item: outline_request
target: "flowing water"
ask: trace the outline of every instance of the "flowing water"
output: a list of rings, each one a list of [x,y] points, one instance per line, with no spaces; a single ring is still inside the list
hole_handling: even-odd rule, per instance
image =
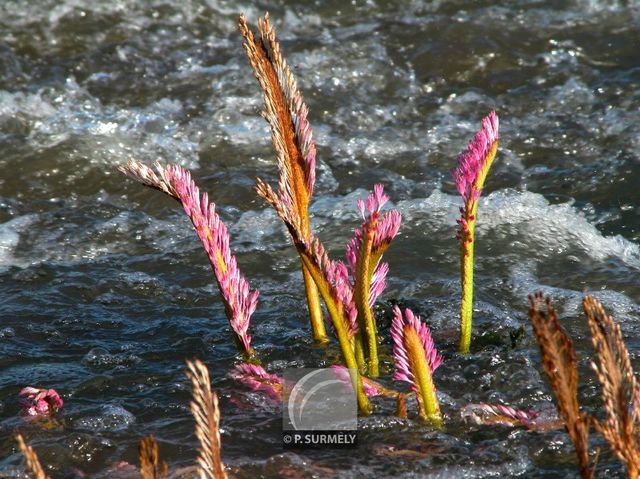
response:
[[[190,387],[184,375],[184,359],[198,357],[208,364],[221,400],[223,459],[238,477],[577,477],[572,445],[563,430],[541,433],[466,425],[460,418],[460,408],[471,402],[502,402],[517,407],[548,408],[553,403],[526,313],[527,295],[540,289],[554,296],[562,323],[577,343],[583,376],[580,392],[592,412],[599,409],[598,389],[587,365],[591,350],[580,304],[584,292],[593,292],[621,323],[634,362],[639,353],[640,188],[640,14],[637,3],[605,0],[480,2],[448,1],[318,1],[236,2],[225,0],[3,0],[0,7],[0,465],[4,477],[24,477],[12,435],[21,430],[55,478],[97,477],[119,462],[137,463],[137,440],[150,432],[158,438],[162,456],[174,469],[192,464],[197,443],[189,410]],[[270,10],[287,58],[305,94],[318,147],[318,180],[312,210],[314,227],[336,258],[359,223],[354,202],[377,182],[382,182],[405,221],[386,257],[391,267],[389,286],[380,303],[384,382],[392,386],[388,330],[390,301],[400,301],[428,320],[445,360],[435,377],[447,421],[443,431],[393,416],[394,403],[376,401],[376,414],[361,420],[359,449],[282,452],[279,410],[225,377],[238,359],[208,263],[187,219],[176,203],[121,176],[115,166],[129,160],[172,162],[190,168],[202,188],[210,193],[230,229],[242,271],[262,294],[252,325],[253,342],[269,371],[329,365],[340,355],[335,344],[320,349],[310,340],[297,257],[283,226],[252,190],[255,176],[276,182],[276,167],[267,127],[259,115],[263,102],[241,47],[235,19],[243,11],[253,25],[263,11]],[[480,205],[477,245],[474,340],[469,357],[456,355],[459,259],[455,231],[460,201],[449,173],[480,121],[493,108],[500,114],[502,142]],[[56,388],[66,401],[58,423],[44,429],[18,418],[17,392],[26,385]],[[624,477],[624,470],[596,437],[593,446],[602,446],[597,471],[604,477]]]

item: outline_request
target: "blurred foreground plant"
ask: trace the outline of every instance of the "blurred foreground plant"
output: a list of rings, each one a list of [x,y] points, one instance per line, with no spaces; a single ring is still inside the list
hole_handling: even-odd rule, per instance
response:
[[[195,431],[200,444],[195,472],[200,479],[227,479],[228,477],[221,459],[221,447],[219,427],[220,413],[217,395],[211,388],[209,372],[205,364],[198,360],[187,361],[187,375],[192,385],[192,401],[190,407],[196,423]],[[161,461],[157,442],[153,436],[149,435],[139,442],[140,479],[170,479],[168,464]],[[27,462],[27,468],[33,475],[35,479],[51,479],[44,470],[34,449],[25,442],[21,434],[17,434],[16,440]]]
[[[541,351],[543,364],[554,392],[559,413],[575,446],[580,466],[580,473],[583,478],[594,478],[594,471],[589,459],[589,425],[593,426],[606,440],[615,454],[626,466],[629,478],[636,479],[640,472],[640,393],[635,375],[631,365],[628,351],[623,341],[620,326],[606,313],[598,300],[591,296],[586,296],[583,301],[583,308],[588,320],[592,341],[596,354],[591,366],[601,386],[601,395],[606,419],[600,420],[581,411],[577,396],[578,375],[577,368],[577,357],[571,341],[561,327],[549,298],[544,299],[541,292],[531,297],[529,314]]]

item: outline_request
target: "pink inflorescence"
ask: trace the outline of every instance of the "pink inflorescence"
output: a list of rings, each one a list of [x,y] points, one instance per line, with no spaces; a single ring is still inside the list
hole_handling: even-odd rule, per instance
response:
[[[354,294],[352,285],[349,279],[349,274],[346,265],[341,261],[330,261],[325,270],[328,281],[332,284],[337,295],[337,299],[340,301],[344,308],[349,322],[349,327],[348,331],[350,338],[358,331],[357,314],[357,309],[355,305],[353,296]]]
[[[496,404],[478,403],[480,404],[470,404],[464,407],[461,412],[463,419],[470,421],[478,425],[503,425],[510,426],[519,425],[531,428],[535,427],[535,422],[542,412],[530,409],[526,410],[518,410],[506,405]]]
[[[207,193],[200,194],[199,189],[191,177],[190,172],[176,165],[163,166],[156,164],[157,175],[152,169],[137,161],[132,161],[120,170],[145,185],[158,189],[175,198],[180,202],[193,224],[195,230],[207,253],[219,286],[229,317],[230,324],[246,352],[251,353],[251,337],[248,333],[251,316],[256,308],[259,294],[257,290],[251,291],[248,282],[240,273],[236,258],[232,254],[229,247],[230,239],[226,226],[215,211],[216,205],[209,201]]]
[[[443,358],[438,352],[433,341],[430,330],[426,324],[419,319],[410,309],[406,308],[403,316],[402,312],[398,306],[393,306],[394,317],[392,322],[391,333],[393,344],[393,353],[395,361],[395,368],[394,379],[405,381],[411,385],[415,391],[417,388],[417,384],[409,363],[409,357],[405,342],[405,328],[409,327],[414,329],[420,339],[428,363],[432,373],[437,369],[442,362]]]
[[[374,224],[374,235],[372,245],[372,253],[377,253],[383,247],[388,245],[398,233],[401,222],[401,214],[395,210],[391,210],[380,218],[380,211],[389,198],[384,192],[383,184],[375,184],[373,193],[370,193],[366,201],[358,199],[357,206],[363,219],[362,227],[354,230],[354,236],[346,246],[346,258],[352,278],[357,276],[357,264],[363,239],[364,232],[370,225]],[[388,264],[379,262],[375,267],[371,282],[369,301],[371,307],[384,290],[386,286],[386,278],[388,271]]]
[[[479,199],[481,192],[477,185],[478,178],[484,166],[489,152],[493,145],[498,140],[499,118],[493,110],[487,117],[483,118],[481,128],[469,143],[466,150],[459,155],[458,161],[458,165],[452,172],[456,185],[457,190],[466,202]]]
[[[32,387],[25,387],[20,392],[19,405],[21,409],[21,414],[25,416],[48,416],[52,415],[62,408],[64,403],[62,399],[54,389],[43,389]]]
[[[282,399],[283,385],[283,379],[274,374],[267,373],[264,368],[258,365],[247,363],[238,364],[229,374],[229,377],[243,384],[250,389],[254,391],[258,391],[264,393],[272,399],[279,401]]]
[[[209,203],[207,192],[200,195],[199,189],[191,178],[190,173],[178,166],[168,166],[167,171],[185,211],[191,218],[195,229],[206,250],[218,281],[222,295],[231,313],[230,323],[248,353],[251,349],[251,336],[247,333],[251,316],[256,308],[259,294],[258,290],[250,291],[248,282],[240,273],[235,256],[232,255],[229,246],[230,239],[226,226],[215,211],[215,203]]]

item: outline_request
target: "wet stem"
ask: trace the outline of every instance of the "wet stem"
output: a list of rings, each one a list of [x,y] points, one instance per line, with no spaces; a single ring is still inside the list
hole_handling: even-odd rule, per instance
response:
[[[352,377],[353,384],[356,394],[359,411],[365,415],[371,414],[372,409],[363,387],[362,381],[362,377],[359,370],[351,340],[348,334],[345,322],[344,314],[339,310],[326,282],[317,268],[316,269],[304,253],[301,257],[305,268],[309,271],[317,285],[335,329],[346,366],[356,372]]]
[[[378,377],[379,373],[379,369],[377,347],[377,339],[375,319],[369,305],[369,296],[373,271],[371,259],[371,252],[375,230],[376,218],[371,223],[364,228],[363,235],[363,240],[358,261],[354,295],[361,329],[366,337],[367,350],[368,356],[368,375],[371,377]],[[361,339],[360,335],[357,339]]]
[[[309,270],[303,265],[303,276],[305,285],[305,289],[310,317],[310,321],[314,340],[320,343],[327,343],[328,339],[323,318],[318,289]]]
[[[475,234],[475,220],[478,202],[474,201],[471,205],[467,204],[465,211],[465,217],[468,230],[461,232],[461,289],[462,291],[460,313],[461,314],[459,352],[462,354],[469,354],[472,331],[473,296],[474,258]]]

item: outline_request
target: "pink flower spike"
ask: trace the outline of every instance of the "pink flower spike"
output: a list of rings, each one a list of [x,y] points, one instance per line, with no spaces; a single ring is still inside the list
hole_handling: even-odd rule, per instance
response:
[[[371,286],[369,296],[369,305],[372,309],[377,300],[380,296],[386,287],[386,278],[389,271],[389,267],[388,263],[380,262],[374,271],[371,282]]]
[[[490,154],[495,144],[499,138],[499,120],[497,115],[493,110],[487,117],[483,118],[481,128],[469,143],[466,150],[458,156],[458,165],[452,172],[456,185],[457,190],[466,202],[479,199],[484,180],[482,177],[482,173],[486,174],[486,170],[493,158]]]
[[[400,213],[396,210],[391,210],[379,220],[376,226],[374,241],[372,250],[375,251],[388,246],[398,233],[401,223],[402,218]]]
[[[506,405],[480,403],[478,404],[467,404],[461,411],[462,418],[477,425],[502,425],[514,427],[517,426],[523,426],[532,429],[535,425],[536,419],[541,415],[541,411],[533,410],[518,410]]]
[[[391,335],[394,343],[393,352],[395,363],[394,379],[402,380],[410,384],[412,389],[416,394],[420,417],[430,422],[436,427],[442,427],[442,418],[433,377],[434,372],[442,362],[442,358],[436,349],[429,328],[409,308],[405,309],[404,316],[398,306],[393,306],[394,318],[392,322]]]
[[[392,322],[391,333],[394,345],[393,349],[393,353],[395,361],[396,370],[394,374],[394,379],[402,380],[410,384],[414,390],[418,387],[409,360],[409,355],[405,341],[405,328],[411,328],[415,330],[420,340],[428,364],[432,374],[440,365],[443,359],[436,349],[428,326],[420,320],[419,316],[415,316],[409,308],[405,309],[404,318],[399,306],[393,306],[394,318]]]
[[[384,186],[381,184],[376,184],[372,193],[369,193],[366,202],[363,200],[357,200],[357,206],[363,220],[367,220],[365,213],[366,210],[370,216],[379,213],[382,208],[389,198],[384,192]]]
[[[283,379],[276,375],[267,373],[264,368],[258,365],[247,363],[240,363],[227,375],[231,378],[241,383],[252,390],[264,393],[273,400],[278,401],[282,401],[283,385]]]
[[[42,389],[31,387],[24,387],[18,395],[23,396],[19,400],[19,405],[21,409],[21,415],[26,416],[50,416],[54,414],[63,407],[64,402],[57,392],[53,389]]]
[[[342,261],[334,261],[330,260],[326,266],[325,271],[327,279],[333,287],[337,297],[344,309],[347,315],[349,323],[348,333],[351,338],[358,331],[357,312],[353,297],[353,288],[350,282],[347,267]]]
[[[230,324],[246,356],[252,355],[251,337],[248,333],[251,316],[256,308],[259,294],[257,290],[251,291],[248,282],[240,273],[237,263],[236,257],[232,255],[229,245],[230,239],[227,228],[215,211],[216,205],[209,201],[207,193],[200,194],[199,188],[192,179],[190,172],[176,165],[169,165],[164,167],[159,164],[154,165],[158,174],[144,164],[132,160],[125,166],[119,168],[122,172],[145,185],[162,191],[178,200],[191,220],[195,230],[208,256],[220,290]]]

